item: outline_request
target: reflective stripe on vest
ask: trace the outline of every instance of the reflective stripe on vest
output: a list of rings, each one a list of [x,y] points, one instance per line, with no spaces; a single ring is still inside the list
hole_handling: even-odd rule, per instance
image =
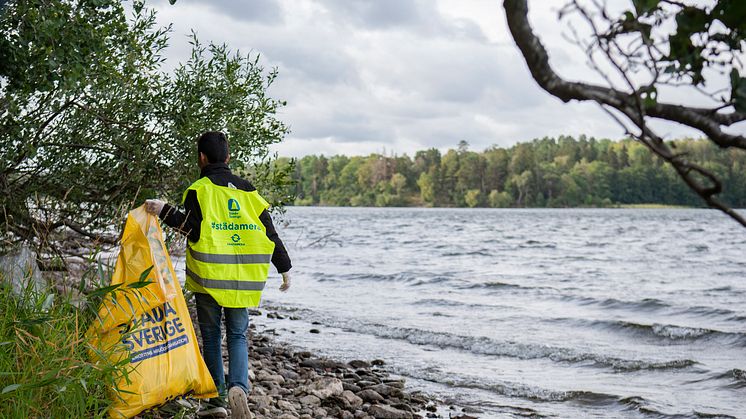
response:
[[[228,290],[259,291],[264,289],[266,282],[254,281],[228,280],[205,279],[200,277],[192,272],[188,267],[186,270],[186,275],[202,287],[206,288]]]
[[[188,250],[194,260],[207,263],[230,264],[268,264],[271,260],[272,254],[213,254],[198,252],[190,247]]]
[[[210,294],[220,306],[234,308],[258,306],[268,273],[272,255],[274,250],[274,243],[268,238],[259,215],[270,206],[255,190],[250,192],[216,185],[204,176],[188,188],[196,192],[203,218],[200,227],[200,239],[196,242],[189,242],[186,258],[187,276],[186,287],[191,291]]]

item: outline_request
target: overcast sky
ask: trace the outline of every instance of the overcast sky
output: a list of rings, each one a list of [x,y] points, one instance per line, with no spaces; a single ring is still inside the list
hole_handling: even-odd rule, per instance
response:
[[[493,145],[506,146],[544,136],[588,134],[595,137],[618,139],[624,134],[619,126],[594,105],[586,103],[565,104],[541,90],[532,79],[523,60],[509,35],[500,0],[179,0],[172,6],[165,2],[155,2],[161,24],[174,24],[167,56],[171,66],[188,58],[187,36],[193,28],[203,42],[225,43],[242,52],[258,52],[265,68],[277,67],[279,76],[269,93],[288,102],[278,115],[293,130],[275,150],[284,156],[303,156],[311,153],[361,155],[377,152],[408,154],[430,147],[453,148],[463,139],[476,151]],[[551,63],[563,76],[573,79],[593,78],[579,49],[561,36],[568,28],[557,20],[557,12],[566,0],[530,1],[532,23],[551,53]],[[659,127],[659,133],[669,138],[697,133],[671,124]]]

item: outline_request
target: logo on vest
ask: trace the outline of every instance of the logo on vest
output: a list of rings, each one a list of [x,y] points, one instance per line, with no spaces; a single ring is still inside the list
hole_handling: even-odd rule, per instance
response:
[[[227,203],[228,214],[229,218],[241,218],[240,212],[240,206],[237,200],[233,198],[230,198]]]
[[[231,240],[235,243],[238,243],[241,239],[240,235],[236,234],[235,234],[231,236]]]

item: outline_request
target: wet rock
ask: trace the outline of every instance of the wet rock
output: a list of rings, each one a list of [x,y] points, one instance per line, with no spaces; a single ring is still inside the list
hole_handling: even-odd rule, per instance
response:
[[[348,365],[349,365],[353,368],[357,369],[364,368],[370,368],[370,364],[368,362],[361,360],[353,360],[348,363]]]
[[[377,384],[379,385],[370,386],[369,389],[372,390],[385,397],[401,397],[403,394],[400,389],[391,387],[385,384]]]
[[[381,359],[376,359],[370,362],[374,366],[381,366],[385,365],[385,362]]]
[[[309,332],[313,334],[319,334],[320,332],[320,330],[315,328],[314,329],[310,329]]]
[[[303,367],[313,368],[318,370],[331,369],[337,368],[340,364],[338,362],[322,359],[316,359],[311,358],[303,360],[299,365]]]
[[[355,394],[363,400],[363,401],[373,403],[382,401],[384,399],[380,394],[373,390],[369,389],[365,389]]]
[[[403,411],[390,406],[380,405],[372,405],[368,411],[368,414],[372,415],[375,419],[408,419],[412,418],[412,414],[409,412]]]

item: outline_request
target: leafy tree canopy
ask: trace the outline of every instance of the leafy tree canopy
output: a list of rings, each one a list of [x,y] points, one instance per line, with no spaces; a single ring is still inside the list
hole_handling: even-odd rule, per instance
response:
[[[5,4],[0,15],[0,172],[0,221],[3,245],[28,240],[43,249],[61,251],[78,238],[112,242],[123,210],[139,204],[145,198],[159,196],[179,203],[181,191],[198,176],[195,138],[204,130],[222,130],[229,135],[233,167],[251,176],[259,188],[276,204],[282,204],[286,170],[274,165],[266,147],[282,140],[288,129],[274,114],[284,103],[265,94],[278,73],[262,69],[258,56],[231,52],[226,45],[201,44],[193,33],[191,57],[172,72],[165,71],[163,53],[168,44],[170,29],[156,26],[155,11],[136,1],[130,17],[117,0],[50,0],[16,1]]]

